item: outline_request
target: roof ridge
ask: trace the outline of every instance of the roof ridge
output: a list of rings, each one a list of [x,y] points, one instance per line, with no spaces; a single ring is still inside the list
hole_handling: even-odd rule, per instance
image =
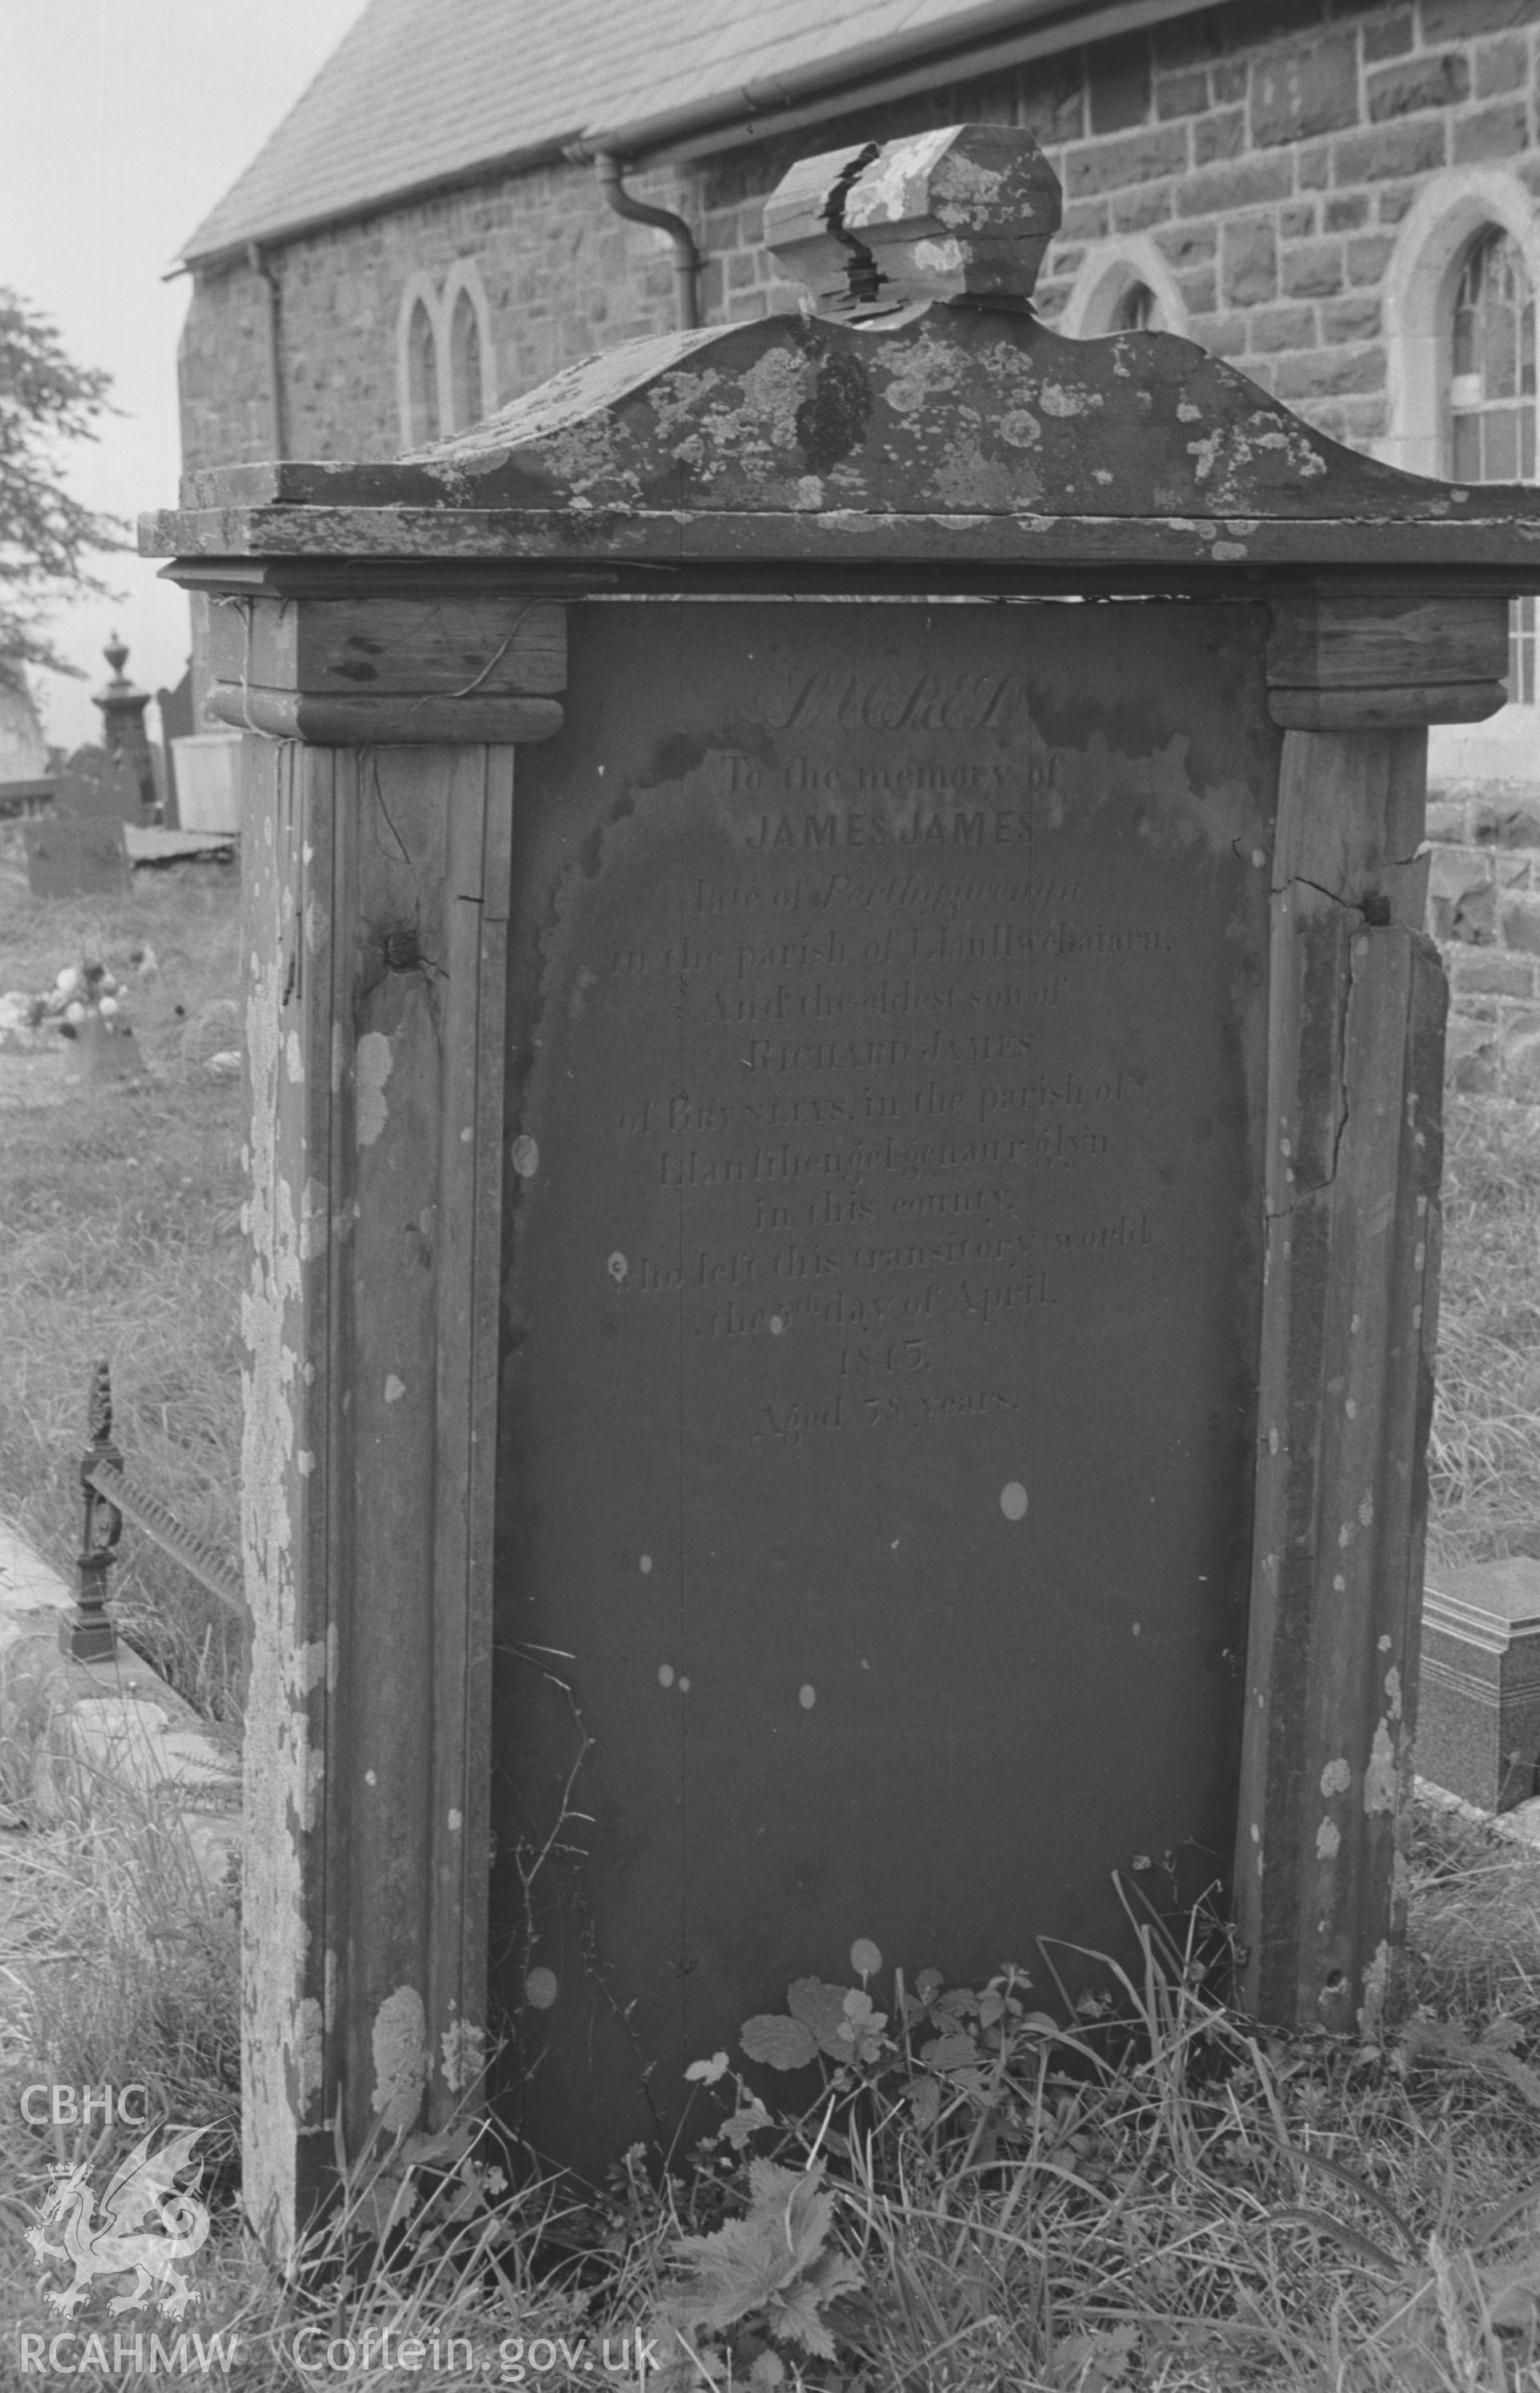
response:
[[[555,157],[572,141],[657,147],[677,127],[724,120],[736,105],[745,116],[834,87],[879,59],[894,64],[996,35],[1047,47],[1067,46],[1122,23],[1151,23],[1215,0],[632,0],[619,16],[608,0],[566,0],[558,20],[542,0],[371,0],[246,168],[181,248],[179,262],[192,266],[239,253],[254,241],[297,238],[326,224],[377,212],[448,186]]]

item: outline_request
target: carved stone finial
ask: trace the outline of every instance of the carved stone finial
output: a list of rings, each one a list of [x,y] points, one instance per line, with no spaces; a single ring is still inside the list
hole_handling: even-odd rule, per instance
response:
[[[765,204],[765,243],[786,273],[808,284],[826,313],[862,314],[921,300],[967,301],[1010,306],[1028,299],[1044,254],[1062,219],[1062,191],[1056,176],[1030,136],[1017,127],[966,124],[889,143],[825,153],[794,165]]]

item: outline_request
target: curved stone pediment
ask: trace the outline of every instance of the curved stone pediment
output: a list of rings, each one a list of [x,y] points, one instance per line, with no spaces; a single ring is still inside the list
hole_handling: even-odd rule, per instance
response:
[[[1540,491],[1514,486],[1452,487],[1376,463],[1320,434],[1235,369],[1187,339],[1148,331],[1072,341],[1037,320],[1027,295],[1059,208],[1058,184],[1029,136],[1013,127],[965,125],[802,162],[766,205],[767,238],[782,266],[815,286],[802,312],[629,343],[568,369],[471,429],[388,464],[282,464],[189,476],[180,513],[148,519],[146,547],[184,556],[316,555],[678,568],[907,566],[1062,572],[1085,568],[1125,579],[1248,566],[1506,568],[1515,588],[1540,582]]]
[[[1317,433],[1246,377],[1191,341],[1162,333],[1132,332],[1089,342],[1062,338],[1024,310],[933,301],[854,324],[817,317],[780,317],[672,340],[638,342],[565,373],[473,429],[403,462],[418,490],[450,504],[718,510],[811,514],[832,508],[894,513],[1329,517],[1372,504],[1386,512],[1447,515],[1457,503],[1447,489],[1364,458]]]

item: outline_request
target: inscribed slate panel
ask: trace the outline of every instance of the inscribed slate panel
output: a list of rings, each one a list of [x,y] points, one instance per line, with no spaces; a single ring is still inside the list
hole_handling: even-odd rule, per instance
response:
[[[1116,1950],[1127,1935],[1109,1874],[1170,1854],[1185,1893],[1224,1874],[1234,1822],[1259,1313],[1267,896],[1279,741],[1264,709],[1264,609],[1243,607],[630,604],[575,608],[567,731],[519,761],[510,1032],[510,1216],[500,1462],[493,1907],[494,1987],[519,2020],[529,2136],[553,2159],[593,2169],[679,2112],[684,2073],[804,1972],[847,1981],[852,1940],[959,1983],[1020,1960],[1048,1996],[1038,1935]]]

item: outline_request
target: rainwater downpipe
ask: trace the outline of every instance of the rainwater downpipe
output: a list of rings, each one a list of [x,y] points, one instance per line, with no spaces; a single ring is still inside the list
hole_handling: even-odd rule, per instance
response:
[[[668,233],[674,251],[673,262],[678,290],[678,319],[681,331],[696,330],[699,326],[698,282],[700,261],[689,226],[677,215],[636,200],[623,186],[624,161],[615,153],[598,152],[594,160],[600,188],[609,209],[624,219],[654,226]]]
[[[247,264],[265,287],[266,338],[272,439],[272,456],[276,462],[287,457],[281,346],[281,286],[277,276],[257,242],[250,242],[246,250]]]

